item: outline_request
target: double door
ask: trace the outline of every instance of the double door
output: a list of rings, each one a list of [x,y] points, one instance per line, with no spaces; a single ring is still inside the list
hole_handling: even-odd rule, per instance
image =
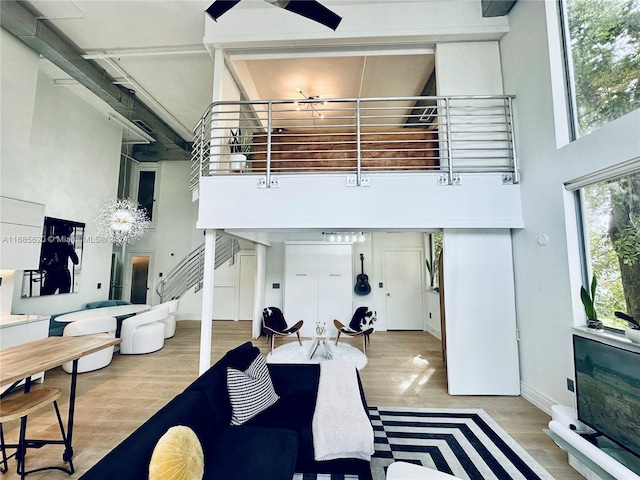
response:
[[[285,252],[285,271],[284,314],[289,326],[300,320],[305,320],[300,335],[311,338],[315,330],[316,322],[325,323],[328,335],[334,336],[337,334],[333,322],[335,318],[348,325],[352,314],[353,282],[352,246],[348,244],[287,244]]]

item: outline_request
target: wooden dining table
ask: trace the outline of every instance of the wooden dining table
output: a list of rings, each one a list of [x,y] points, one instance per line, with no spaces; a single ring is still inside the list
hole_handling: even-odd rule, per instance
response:
[[[94,335],[72,337],[49,337],[0,350],[0,385],[17,385],[20,381],[25,380],[25,393],[31,388],[31,376],[62,365],[67,362],[72,362],[72,367],[67,424],[67,435],[63,460],[70,461],[73,456],[72,440],[78,367],[78,360],[82,357],[120,343],[121,338],[107,338]]]

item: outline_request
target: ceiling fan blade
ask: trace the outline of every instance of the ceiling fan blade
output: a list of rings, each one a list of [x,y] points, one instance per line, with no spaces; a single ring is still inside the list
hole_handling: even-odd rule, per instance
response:
[[[240,2],[240,0],[216,0],[206,9],[206,13],[215,20],[219,19],[218,18]]]
[[[342,19],[342,18],[315,0],[291,0],[286,5],[281,6],[285,9],[320,23],[334,30],[337,28]]]

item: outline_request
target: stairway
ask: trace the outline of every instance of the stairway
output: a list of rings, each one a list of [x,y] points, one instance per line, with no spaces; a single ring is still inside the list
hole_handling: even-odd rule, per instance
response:
[[[204,243],[190,253],[167,274],[163,280],[156,285],[156,292],[159,296],[161,302],[178,298],[191,288],[194,287],[194,292],[199,291],[202,287],[204,272]],[[216,252],[214,268],[217,268],[229,260],[234,264],[236,254],[240,249],[238,241],[228,236],[217,234],[216,239]]]

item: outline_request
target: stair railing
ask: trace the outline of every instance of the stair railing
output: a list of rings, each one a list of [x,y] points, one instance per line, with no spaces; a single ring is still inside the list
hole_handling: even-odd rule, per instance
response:
[[[194,293],[201,289],[204,276],[204,244],[202,244],[187,255],[156,285],[156,292],[159,296],[161,302],[179,298],[187,291],[194,286]],[[230,260],[232,265],[235,261],[235,256],[239,249],[239,244],[237,240],[219,233],[216,237],[216,255],[214,267],[215,269]]]

